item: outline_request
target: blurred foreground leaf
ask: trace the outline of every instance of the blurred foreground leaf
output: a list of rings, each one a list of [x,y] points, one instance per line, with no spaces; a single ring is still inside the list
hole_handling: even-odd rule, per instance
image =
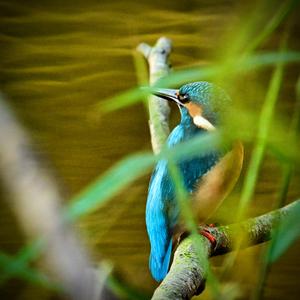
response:
[[[171,149],[164,148],[160,154],[156,156],[149,152],[137,154],[130,156],[121,161],[114,166],[102,176],[84,190],[83,192],[73,199],[72,203],[66,208],[65,214],[66,218],[73,220],[87,213],[103,204],[107,200],[117,194],[122,189],[139,177],[150,171],[150,169],[158,160],[171,158],[176,161],[185,157],[191,157],[212,149],[218,148],[220,144],[220,134],[210,134],[196,137]]]
[[[272,247],[268,258],[270,263],[273,263],[300,237],[300,226],[299,222],[300,210],[300,203],[297,203],[294,209],[279,225],[275,233],[273,238]]]
[[[173,72],[169,75],[157,81],[153,87],[159,87],[168,88],[180,85],[189,82],[203,80],[211,80],[229,71],[233,73],[245,72],[264,67],[275,65],[279,63],[284,64],[300,62],[300,52],[294,51],[285,51],[283,52],[270,52],[252,55],[245,57],[236,57],[226,64],[210,65],[212,66],[193,69],[182,70]],[[107,112],[122,108],[138,102],[148,95],[147,91],[139,88],[134,88],[111,98],[105,100],[97,105],[96,111],[101,112]]]
[[[59,286],[51,281],[46,275],[28,266],[29,257],[27,255],[23,256],[22,254],[15,256],[11,256],[4,253],[0,251],[0,286],[5,282],[12,277],[17,277],[37,285],[40,285],[52,290],[59,290]],[[30,246],[21,250],[21,252],[27,252],[27,251],[32,253],[33,248],[35,253],[34,245],[30,250]]]
[[[85,189],[81,194],[77,196],[67,209],[66,214],[66,218],[75,219],[97,207],[106,200],[115,195],[119,191],[140,176],[146,173],[155,161],[155,157],[149,153],[145,153],[141,154],[137,154],[129,157],[118,163],[105,174]]]
[[[276,67],[272,75],[263,106],[259,118],[259,125],[256,140],[247,172],[245,178],[240,201],[239,205],[238,220],[242,218],[249,204],[252,199],[254,193],[259,171],[262,162],[266,147],[272,122],[273,115],[278,96],[282,82],[283,74],[283,64],[280,60],[276,65]],[[284,48],[286,47],[286,35],[284,35],[281,44],[281,50],[278,56],[283,55]]]

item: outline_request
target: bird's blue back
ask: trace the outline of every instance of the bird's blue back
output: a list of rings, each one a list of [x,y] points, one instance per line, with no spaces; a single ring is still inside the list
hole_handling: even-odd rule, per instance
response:
[[[157,281],[161,281],[166,275],[168,271],[172,249],[172,231],[178,221],[179,213],[179,209],[175,197],[175,190],[174,185],[168,171],[167,160],[162,160],[157,163],[150,182],[146,210],[146,224],[151,246],[151,251],[149,261],[150,270],[153,276]],[[192,193],[201,177],[213,167],[219,159],[220,155],[217,151],[192,158],[183,160],[178,163],[179,170],[184,181],[184,186],[188,192]],[[189,139],[198,134],[204,134],[204,131],[196,127],[193,123],[187,111],[183,108],[181,122],[171,133],[167,141],[168,147],[172,147],[177,144]]]

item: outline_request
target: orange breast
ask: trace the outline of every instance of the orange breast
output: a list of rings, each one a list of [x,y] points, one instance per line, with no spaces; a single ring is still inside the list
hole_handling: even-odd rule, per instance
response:
[[[236,183],[241,171],[244,153],[242,142],[236,142],[234,145],[232,150],[228,153],[205,175],[203,177],[199,183],[193,197],[193,211],[195,211],[200,223],[203,222],[211,216],[231,191]]]

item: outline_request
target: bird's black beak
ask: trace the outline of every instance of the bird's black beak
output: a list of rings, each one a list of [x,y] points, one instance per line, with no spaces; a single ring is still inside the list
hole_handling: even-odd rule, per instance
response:
[[[174,89],[152,89],[151,92],[154,95],[158,97],[166,100],[175,102],[176,103],[181,106],[183,106],[183,105],[178,99],[178,90]]]

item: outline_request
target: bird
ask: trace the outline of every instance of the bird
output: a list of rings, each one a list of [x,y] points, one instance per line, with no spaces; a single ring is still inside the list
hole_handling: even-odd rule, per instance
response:
[[[190,158],[185,157],[176,163],[185,188],[191,198],[192,209],[199,224],[203,224],[215,211],[232,190],[236,183],[242,168],[244,153],[242,142],[236,141],[226,150],[214,149]],[[168,163],[167,159],[161,159],[157,163],[152,174],[149,185],[146,207],[146,226],[150,244],[149,268],[153,278],[158,282],[163,280],[168,273],[172,252],[174,236],[184,230],[180,224],[180,211],[176,199],[174,184],[168,170]],[[175,102],[179,108],[181,116],[180,122],[172,131],[166,140],[166,147],[171,148],[198,135],[208,134],[221,128],[223,124],[224,116],[231,104],[231,99],[224,90],[215,84],[204,81],[186,83],[178,89],[153,89],[152,93],[158,97],[166,100]]]

